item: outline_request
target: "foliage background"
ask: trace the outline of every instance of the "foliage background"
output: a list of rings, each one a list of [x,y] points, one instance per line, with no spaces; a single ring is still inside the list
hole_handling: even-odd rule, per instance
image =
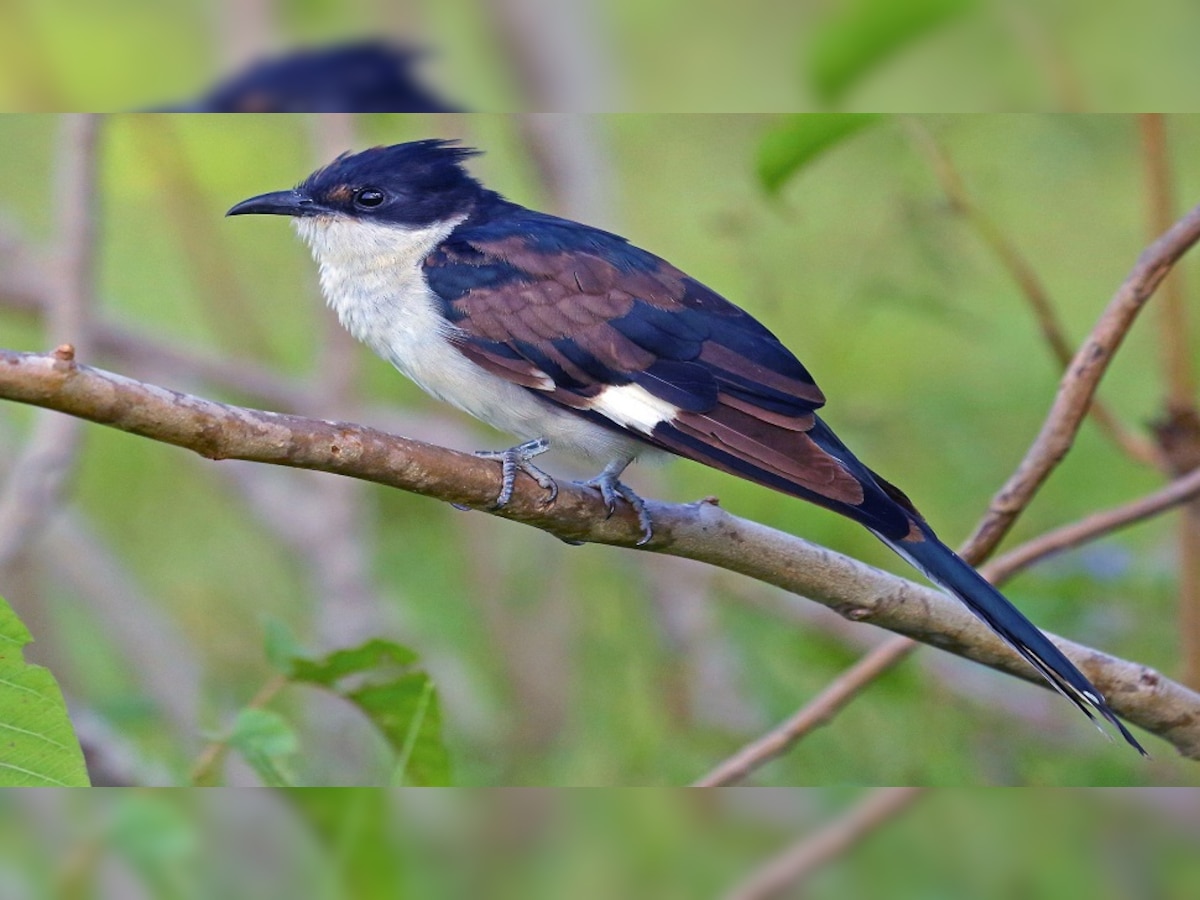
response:
[[[0,107],[11,111],[129,110],[186,98],[248,60],[290,46],[384,34],[430,51],[421,68],[454,102],[475,110],[743,112],[807,111],[835,105],[858,111],[1142,110],[1189,111],[1195,108],[1192,86],[1200,73],[1193,43],[1200,12],[1189,0],[1107,4],[1102,16],[1088,0],[846,0],[744,0],[736,5],[714,0],[424,0],[111,0],[82,4],[68,0],[9,0],[0,6]]]
[[[138,782],[182,783],[201,748],[271,676],[265,636],[279,626],[323,651],[375,632],[417,649],[438,685],[455,780],[462,785],[682,784],[802,704],[879,636],[754,583],[685,563],[599,547],[573,548],[501,521],[370,486],[357,489],[353,508],[368,595],[353,602],[321,591],[318,573],[277,520],[281,509],[318,533],[347,523],[322,521],[322,476],[264,471],[201,459],[130,436],[90,427],[63,521],[82,526],[106,568],[65,557],[53,534],[0,577],[0,589],[34,632],[33,656],[58,676],[82,730]],[[754,158],[772,117],[612,115],[585,120],[598,159],[595,221],[669,259],[759,316],[798,352],[831,398],[827,419],[864,460],[903,487],[949,543],[964,535],[1034,435],[1058,378],[1016,289],[946,204],[905,120],[885,120],[821,156],[772,199],[756,183]],[[330,155],[325,127],[303,117],[117,117],[103,128],[100,316],[150,340],[267,368],[303,386],[332,379],[320,366],[330,329],[306,252],[278,219],[220,220],[236,200],[293,184]],[[757,779],[766,784],[1200,784],[1195,768],[1160,747],[1150,764],[1101,739],[1070,707],[1043,691],[925,649]],[[1138,134],[1129,117],[933,116],[918,120],[953,154],[971,192],[1027,254],[1080,338],[1147,240]],[[1040,625],[1172,673],[1178,669],[1170,520],[1160,520],[1038,568],[1012,583],[1008,595]],[[906,570],[861,529],[809,506],[683,462],[633,473],[643,494],[685,500],[716,493],[727,508],[897,571]],[[517,121],[508,116],[363,118],[356,145],[452,135],[488,151],[472,166],[485,182],[528,205],[560,209]],[[352,419],[467,449],[503,445],[502,439],[431,402],[366,350],[353,350],[354,402],[328,403],[311,393],[305,413]],[[301,733],[292,768],[301,784],[381,783],[389,776],[387,751],[356,713],[300,691],[277,701]],[[1158,486],[1090,429],[1016,529],[1015,541]],[[0,210],[10,235],[50,240],[54,118],[0,118]],[[1126,420],[1141,426],[1159,410],[1155,331],[1143,322],[1114,365],[1101,393]],[[1200,193],[1194,153],[1200,122],[1186,116],[1169,122],[1181,207]],[[0,343],[20,350],[53,347],[29,316],[0,307]],[[166,385],[249,403],[254,397],[178,373]],[[30,420],[27,409],[0,408],[0,437],[11,447]],[[146,363],[136,352],[94,361],[135,375]],[[233,784],[254,780],[236,758],[224,774]]]
[[[844,789],[722,789],[706,793],[664,790],[530,791],[380,791],[32,792],[0,794],[0,884],[13,900],[54,896],[405,898],[485,896],[499,898],[688,898],[722,896],[755,861],[843,809],[856,792]],[[1192,896],[1200,866],[1193,849],[1200,830],[1190,792],[1154,791],[1098,792],[942,790],[924,798],[904,816],[805,882],[803,896],[820,899],[853,896],[989,898],[1087,896],[1103,900],[1136,896],[1180,900]]]

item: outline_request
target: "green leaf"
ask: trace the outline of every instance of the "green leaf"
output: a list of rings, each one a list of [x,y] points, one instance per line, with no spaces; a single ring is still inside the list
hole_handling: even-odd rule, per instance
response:
[[[373,639],[356,648],[339,650],[317,659],[295,658],[290,662],[293,681],[313,684],[330,690],[357,706],[381,733],[398,756],[394,778],[408,784],[426,786],[450,784],[449,755],[441,737],[442,714],[436,687],[428,674],[415,666],[420,658],[410,649],[388,641]]]
[[[763,137],[758,150],[757,170],[760,181],[769,192],[776,193],[785,182],[797,172],[833,146],[882,118],[877,114],[814,113],[786,115]]]
[[[293,658],[290,673],[292,680],[310,683],[328,687],[346,676],[356,674],[378,674],[384,670],[398,667],[402,669],[415,664],[419,658],[415,652],[401,645],[381,639],[372,639],[358,647],[335,651],[322,658],[316,659],[300,657]]]
[[[854,0],[835,8],[834,12],[811,33],[807,59],[808,78],[818,99],[825,104],[837,103],[853,85],[902,49],[975,7],[978,0]]]
[[[89,781],[82,751],[73,730],[60,689],[49,670],[25,663],[21,648],[32,640],[30,633],[6,602],[0,597],[0,786],[87,786]]]
[[[414,672],[386,684],[366,686],[346,696],[366,713],[380,730],[397,753],[398,761],[393,777],[393,785],[400,779],[406,784],[425,786],[445,786],[450,784],[450,771],[448,754],[441,738],[441,709],[436,690],[429,676],[423,672]]]
[[[426,749],[429,744],[427,739],[423,740],[427,726],[430,721],[430,713],[435,696],[435,689],[432,680],[427,678],[414,711],[408,722],[391,780],[392,786],[401,786],[405,783],[411,766],[416,769],[421,777],[428,777],[428,772],[431,767],[444,766],[445,760],[435,760],[419,758],[414,761],[414,751],[419,747]],[[444,777],[448,777],[448,772],[444,772]]]
[[[287,759],[298,751],[298,740],[289,723],[277,713],[265,709],[245,708],[240,710],[231,733],[228,744],[242,755],[267,786],[286,787],[294,783],[287,765]]]

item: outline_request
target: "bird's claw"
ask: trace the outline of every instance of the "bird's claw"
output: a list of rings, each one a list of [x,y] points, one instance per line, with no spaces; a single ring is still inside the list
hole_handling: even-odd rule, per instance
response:
[[[612,517],[616,510],[619,493],[612,479],[595,478],[583,483],[586,485],[596,487],[600,492],[606,511],[606,519]]]
[[[546,439],[536,439],[502,451],[477,451],[474,455],[486,459],[498,459],[501,463],[501,489],[492,506],[493,509],[500,509],[507,505],[512,498],[517,472],[523,472],[535,481],[549,495],[542,501],[544,506],[554,503],[558,495],[558,486],[553,478],[532,464],[531,459],[549,450],[550,446]]]
[[[581,486],[598,488],[607,512],[606,518],[610,518],[616,511],[618,498],[624,499],[635,512],[643,533],[635,546],[643,546],[653,538],[653,526],[644,500],[618,478],[628,463],[625,461],[608,465],[598,476],[579,483]]]

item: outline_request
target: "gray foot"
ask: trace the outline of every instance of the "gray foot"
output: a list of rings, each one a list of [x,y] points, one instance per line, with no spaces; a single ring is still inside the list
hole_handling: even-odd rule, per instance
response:
[[[593,478],[579,483],[583,486],[596,487],[600,492],[609,516],[615,512],[617,499],[621,498],[628,502],[635,512],[643,532],[642,538],[637,542],[637,546],[641,546],[649,542],[653,536],[653,528],[644,500],[630,488],[619,480],[619,476],[629,464],[629,460],[615,460],[607,465],[601,473]]]
[[[522,472],[530,477],[549,494],[543,504],[548,505],[556,499],[558,492],[558,487],[554,479],[530,463],[533,458],[549,450],[549,442],[545,439],[536,439],[502,451],[477,451],[474,455],[486,459],[497,459],[501,461],[502,482],[500,491],[493,505],[497,509],[504,507],[511,500],[517,473]]]

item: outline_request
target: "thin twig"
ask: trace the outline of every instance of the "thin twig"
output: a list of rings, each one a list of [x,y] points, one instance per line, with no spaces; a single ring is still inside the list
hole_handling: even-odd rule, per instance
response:
[[[726,900],[771,900],[794,888],[821,866],[842,855],[909,808],[926,790],[914,787],[874,788],[847,810],[813,833],[802,838],[754,870],[751,875],[726,894]]]
[[[1044,340],[1062,369],[1069,367],[1074,354],[1065,327],[1045,286],[1032,265],[1015,244],[970,196],[949,154],[922,122],[905,119],[910,135],[925,154],[951,208],[965,218],[1012,279],[1033,312]],[[1089,413],[1103,433],[1126,454],[1140,463],[1162,467],[1162,456],[1153,442],[1129,430],[1099,398],[1093,400]],[[1162,233],[1170,224],[1169,220],[1155,234]]]
[[[1076,406],[1056,402],[1039,437],[1009,485],[1027,468],[1030,485],[1022,497],[1014,495],[1010,509],[998,509],[996,502],[962,553],[969,560],[981,558],[995,545],[1069,447],[1090,395],[1080,390]],[[838,681],[766,738],[760,752],[771,751],[786,732],[788,747],[816,724],[826,720],[845,705],[873,679],[909,654],[914,646],[898,639],[876,649],[844,674]],[[1137,305],[1129,313],[1123,328],[1128,329],[1137,310],[1153,290],[1156,273],[1161,281],[1160,266],[1168,267],[1196,240],[1195,221],[1184,220],[1156,244],[1163,256],[1145,252],[1097,327],[1098,332],[1126,291]],[[989,241],[999,241],[995,248],[1011,267],[1034,307],[1052,348],[1062,345],[1061,328],[1030,267],[1023,265],[1014,249],[1008,247],[997,230],[985,230]],[[947,159],[942,155],[939,173],[948,196],[965,211],[974,209]],[[1105,345],[1094,338],[1077,353],[1075,359],[1096,361],[1096,348],[1113,354],[1125,331],[1114,326]],[[1051,445],[1039,457],[1034,454],[1048,433],[1056,438],[1058,447]],[[1060,402],[1077,367],[1071,366],[1058,394]],[[1091,383],[1092,392],[1105,368],[1097,363]],[[1189,216],[1196,219],[1196,209]],[[1178,240],[1168,240],[1174,233]]]
[[[276,44],[279,36],[278,5],[272,0],[225,0],[215,5],[215,15],[210,18],[215,28],[211,46],[215,45],[222,75],[242,69],[262,59],[265,54],[277,48]]]
[[[711,787],[726,786],[739,782],[771,760],[783,754],[802,738],[830,720],[868,685],[911,653],[920,644],[906,637],[892,637],[866,654],[824,688],[816,698],[767,734],[749,743],[693,783],[693,787]]]
[[[74,115],[63,118],[60,130],[55,206],[59,213],[56,259],[57,287],[45,312],[45,329],[54,343],[71,341],[77,346],[88,346],[88,321],[92,298],[95,264],[97,119],[90,115]],[[42,526],[58,505],[63,486],[73,468],[82,433],[79,421],[47,411],[38,416],[26,445],[10,469],[8,481],[0,491],[0,569],[10,561],[40,533]]]
[[[223,759],[229,747],[230,735],[211,740],[203,749],[195,761],[189,774],[189,781],[192,786],[206,785],[210,783],[216,768]],[[290,682],[286,675],[278,673],[271,676],[245,705],[242,709],[264,709]]]
[[[530,159],[534,162],[546,193],[547,204],[555,213],[604,227],[614,227],[612,197],[616,195],[611,160],[602,145],[602,133],[598,118],[590,113],[612,107],[615,66],[603,39],[604,29],[597,27],[597,10],[586,4],[532,4],[523,0],[497,0],[482,7],[512,72],[523,108],[540,111],[516,115],[515,124]]]
[[[1183,659],[1181,681],[1194,689],[1200,689],[1200,549],[1200,502],[1193,500],[1185,509],[1179,528],[1178,544],[1180,548],[1180,608],[1181,652]]]
[[[89,321],[89,335],[95,354],[101,359],[118,361],[131,375],[148,380],[184,379],[241,395],[280,411],[300,412],[311,408],[310,391],[302,383],[249,360],[216,355],[190,347],[185,347],[164,337],[144,335],[108,319],[101,312]],[[53,306],[56,289],[44,279],[29,257],[33,255],[28,247],[18,246],[8,264],[0,290],[0,306],[24,315],[40,317]],[[2,234],[0,238],[13,238],[12,234]]]
[[[1017,573],[1051,556],[1107,535],[1119,529],[1153,517],[1173,507],[1187,503],[1200,495],[1200,470],[1194,470],[1189,474],[1146,496],[1114,508],[1094,513],[1078,521],[1048,532],[1017,547],[980,568],[981,573],[993,583],[1000,584]]]
[[[987,516],[967,542],[975,557],[985,557],[1002,539],[1070,448],[1102,377],[1138,314],[1177,261],[1200,237],[1200,205],[1190,211],[1143,252],[1077,353],[1060,383],[1056,397],[1039,433],[1016,471],[992,499]]]
[[[210,386],[215,389],[246,397],[275,409],[299,412],[313,408],[310,388],[299,380],[288,377],[247,359],[216,355],[177,344],[168,340],[140,335],[117,324],[102,320],[94,324],[92,335],[97,354],[117,359],[133,374],[146,373],[142,376],[152,380],[185,380]]]
[[[1161,301],[1158,305],[1159,344],[1167,389],[1167,406],[1169,411],[1195,409],[1197,387],[1195,365],[1189,342],[1189,327],[1183,271],[1175,270],[1164,281]],[[1147,218],[1151,236],[1162,234],[1173,221],[1172,201],[1173,191],[1164,117],[1160,114],[1140,114],[1138,120],[1141,137],[1147,189]]]
[[[516,123],[529,157],[534,161],[545,190],[547,204],[556,214],[606,227],[615,227],[612,199],[617,193],[609,155],[603,150],[597,117],[584,114],[565,113],[523,113],[516,118]]]
[[[1081,113],[1087,110],[1082,77],[1072,67],[1072,56],[1059,36],[1052,34],[1048,19],[1037,7],[1011,3],[989,4],[988,11],[1000,17],[999,23],[1011,33],[1027,66],[1040,75],[1043,86],[1050,91],[1049,107],[1059,113]]]
[[[221,346],[236,348],[243,355],[261,359],[271,359],[276,333],[267,320],[269,314],[265,309],[250,302],[246,288],[235,270],[228,231],[220,229],[220,218],[211,214],[212,202],[189,160],[176,116],[137,116],[123,123],[134,131],[136,148],[143,154],[142,177],[154,185],[156,202],[163,228],[172,230],[178,245],[186,250],[175,273],[180,280],[191,281],[198,295],[207,298],[200,310],[210,331],[219,338]]]
[[[1014,692],[1007,680],[992,678],[985,669],[968,670],[958,661],[944,654],[927,653],[914,656],[913,664],[919,667],[926,682],[935,684],[971,705],[1015,724],[1019,721],[1026,731],[1042,731],[1061,722],[1060,698],[1052,692]],[[756,582],[718,576],[720,600],[740,603],[810,635],[821,634],[848,652],[863,655],[890,640],[891,636],[873,629],[863,629],[819,606]],[[746,732],[757,724],[751,704],[731,699],[729,704],[711,712],[708,718],[731,732]],[[736,658],[723,659],[717,661],[736,666]],[[1070,733],[1063,731],[1062,738],[1071,740]]]
[[[556,502],[546,506],[544,491],[521,478],[511,502],[500,510],[492,509],[499,485],[498,467],[492,461],[345,423],[333,423],[224,405],[83,366],[66,357],[0,350],[0,397],[47,407],[188,449],[214,459],[231,458],[338,473],[453,502],[537,527],[564,539],[634,547],[642,534],[635,514],[624,504],[609,518],[597,491],[562,481]],[[1040,684],[1042,679],[961,604],[935,590],[922,587],[765,526],[727,514],[709,501],[685,505],[647,504],[657,531],[646,549],[694,559],[754,577],[822,603],[855,621],[866,621]],[[1058,638],[1059,645],[1125,719],[1165,738],[1187,756],[1200,758],[1200,697],[1149,669]]]
[[[907,637],[894,637],[873,648],[793,715],[766,734],[748,743],[695,782],[693,786],[727,786],[741,781],[773,759],[781,755],[818,727],[826,723],[846,706],[871,683],[906,657],[919,645]],[[1055,554],[1106,535],[1186,502],[1200,493],[1200,474],[1199,470],[1152,494],[1116,508],[1096,513],[1076,522],[1040,536],[980,568],[981,575],[998,586],[1019,572]]]
[[[528,109],[552,111],[572,110],[588,114],[612,108],[616,68],[604,42],[605,29],[601,27],[599,9],[589,4],[567,3],[530,3],[525,0],[496,0],[481,7],[509,67],[519,95],[516,105]]]
[[[1165,416],[1154,426],[1167,467],[1176,476],[1200,468],[1200,412],[1197,408],[1196,393],[1197,387],[1182,270],[1175,270],[1165,281],[1162,301],[1158,313],[1161,357],[1166,387]],[[1194,687],[1200,686],[1200,501],[1195,501],[1187,507],[1177,526],[1179,585],[1179,624],[1183,681]],[[1138,117],[1141,134],[1148,200],[1148,219],[1151,231],[1156,234],[1171,220],[1173,191],[1164,117],[1157,114],[1143,114]]]
[[[993,501],[985,517],[960,552],[966,560],[975,564],[986,558],[1069,449],[1102,374],[1137,313],[1173,264],[1200,236],[1200,207],[1194,209],[1142,254],[1070,366],[1042,430],[1013,476]],[[827,721],[875,679],[913,651],[913,641],[891,640],[867,654],[798,712],[763,738],[757,739],[704,777],[704,783],[721,784],[737,779],[787,749],[816,726]],[[1107,688],[1097,685],[1107,695]]]

